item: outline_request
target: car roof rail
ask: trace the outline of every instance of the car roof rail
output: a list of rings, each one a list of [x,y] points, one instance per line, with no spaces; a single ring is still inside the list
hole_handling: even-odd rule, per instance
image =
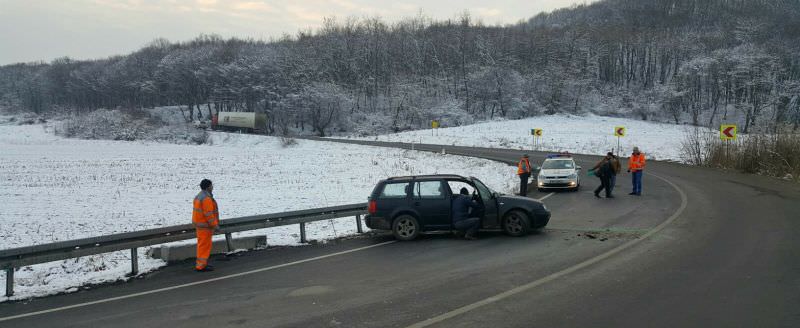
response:
[[[467,179],[464,177],[459,175],[451,174],[432,174],[430,175],[424,175],[402,176],[390,177],[385,180],[410,180],[419,179],[440,178],[445,178]]]

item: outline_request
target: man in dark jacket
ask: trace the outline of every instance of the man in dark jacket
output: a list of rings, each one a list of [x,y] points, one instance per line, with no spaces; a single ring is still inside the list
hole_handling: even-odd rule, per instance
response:
[[[600,198],[599,193],[605,189],[606,198],[614,198],[611,193],[612,189],[611,182],[612,177],[616,174],[613,164],[612,165],[613,154],[609,153],[603,159],[594,166],[592,170],[594,170],[596,175],[600,178],[601,184],[594,192],[595,197]]]
[[[470,214],[474,215],[477,210],[480,209],[481,205],[469,197],[469,191],[465,188],[461,188],[459,195],[455,195],[453,200],[451,209],[454,228],[459,232],[463,232],[466,239],[472,240],[476,239],[476,235],[480,225],[480,218],[476,217],[470,217]],[[470,213],[470,209],[472,209],[472,213]]]
[[[609,188],[608,192],[611,194],[615,188],[616,184],[616,179],[617,175],[621,173],[621,165],[618,157],[611,152],[606,154],[611,157],[609,161],[612,167],[613,171],[610,177],[608,186]]]

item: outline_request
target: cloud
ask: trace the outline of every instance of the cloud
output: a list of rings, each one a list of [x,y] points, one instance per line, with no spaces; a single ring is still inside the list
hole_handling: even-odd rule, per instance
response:
[[[289,5],[291,6],[286,6],[285,10],[290,14],[306,23],[311,23],[316,26],[322,23],[323,19],[327,16],[331,16],[333,15],[328,15],[315,11],[310,10],[305,7],[301,6],[293,5]]]
[[[459,2],[427,0],[182,0],[39,0],[32,1],[13,0],[0,0],[0,31],[15,31],[11,33],[0,33],[0,44],[15,45],[0,50],[0,65],[12,62],[57,58],[65,55],[77,58],[94,58],[127,53],[156,38],[162,37],[175,41],[189,40],[200,34],[216,33],[226,37],[262,38],[279,37],[284,34],[294,34],[297,30],[321,27],[324,17],[382,17],[387,23],[421,14],[437,20],[452,18],[467,9],[477,18],[493,23],[511,23],[534,15],[541,11],[595,0],[498,0],[491,3],[479,0],[464,0]]]
[[[497,17],[503,15],[503,11],[501,9],[495,8],[491,8],[480,7],[476,8],[473,8],[472,11],[478,15],[484,17],[490,18]]]
[[[332,3],[344,9],[349,10],[354,10],[359,8],[360,6],[351,1],[347,0],[331,0]]]
[[[273,13],[277,12],[275,8],[264,2],[256,1],[249,1],[245,2],[238,2],[233,5],[233,9],[238,10],[255,11],[260,12]]]
[[[201,12],[218,12],[218,0],[195,0],[196,4],[195,5],[197,10]]]

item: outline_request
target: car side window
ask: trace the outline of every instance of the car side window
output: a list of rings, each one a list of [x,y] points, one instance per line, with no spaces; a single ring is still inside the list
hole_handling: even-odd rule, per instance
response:
[[[443,186],[440,181],[423,181],[415,183],[414,194],[415,199],[444,199],[446,194]]]
[[[471,195],[475,192],[475,187],[465,182],[459,181],[447,181],[448,184],[451,191],[453,195],[459,194],[461,189],[462,188],[466,188],[468,191],[470,196]]]
[[[405,198],[407,195],[407,188],[411,183],[406,182],[404,183],[389,183],[384,186],[383,190],[378,198]]]

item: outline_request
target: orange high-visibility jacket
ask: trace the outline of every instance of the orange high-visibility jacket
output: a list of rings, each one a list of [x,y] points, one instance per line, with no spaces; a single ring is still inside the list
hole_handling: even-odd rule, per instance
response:
[[[644,153],[639,153],[638,155],[634,154],[632,154],[629,160],[629,170],[630,170],[634,172],[636,171],[640,171],[644,169],[646,163]]]
[[[523,158],[519,161],[518,165],[518,169],[517,174],[520,175],[527,173],[531,173],[531,166],[528,158]]]
[[[216,202],[211,194],[205,191],[201,191],[194,199],[193,204],[193,211],[192,220],[194,227],[202,229],[213,229],[219,225],[219,216],[218,207]]]

